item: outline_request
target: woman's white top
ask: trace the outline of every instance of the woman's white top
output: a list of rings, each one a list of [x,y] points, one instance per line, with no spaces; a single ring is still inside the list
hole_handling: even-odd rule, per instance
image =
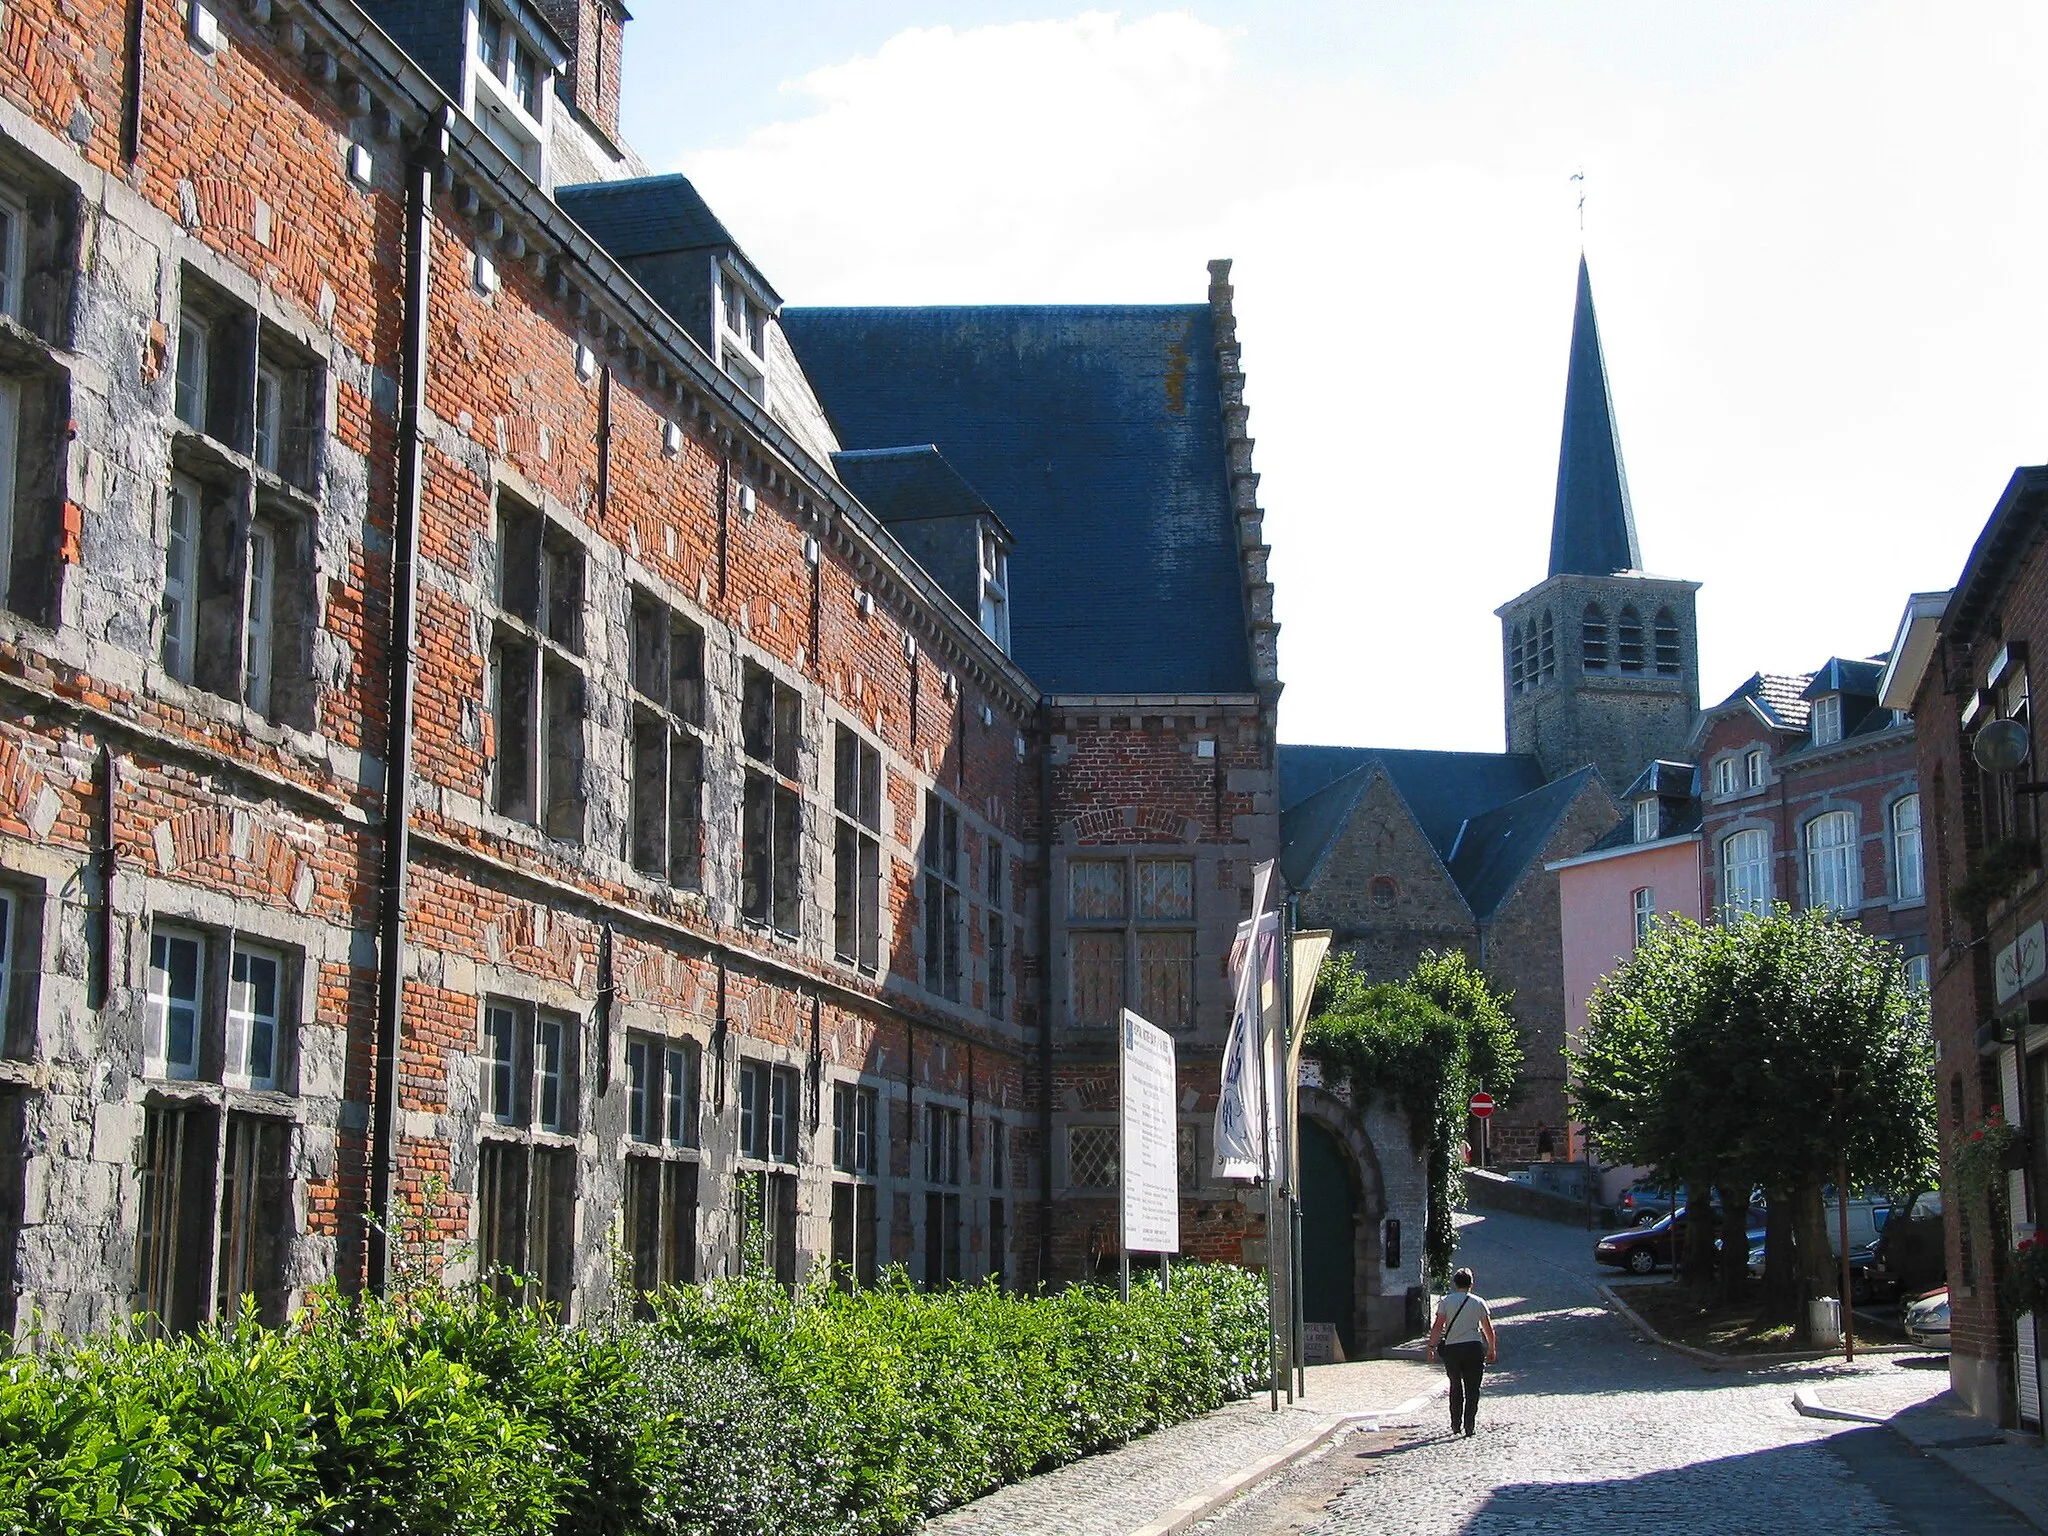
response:
[[[1454,1290],[1439,1301],[1436,1315],[1445,1324],[1440,1344],[1455,1344],[1484,1341],[1480,1324],[1491,1317],[1487,1303],[1473,1292]]]

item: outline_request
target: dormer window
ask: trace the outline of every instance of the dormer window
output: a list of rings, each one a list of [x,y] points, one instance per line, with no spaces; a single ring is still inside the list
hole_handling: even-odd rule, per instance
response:
[[[1000,538],[992,528],[985,524],[980,528],[980,623],[985,632],[1007,653],[1010,640],[1010,627],[1007,597],[1007,555]]]
[[[1654,796],[1647,796],[1636,800],[1634,811],[1634,839],[1638,844],[1656,841],[1661,831],[1660,801]]]
[[[730,269],[721,264],[718,276],[720,292],[719,317],[721,367],[755,399],[765,397],[765,329],[768,311]]]
[[[496,5],[480,0],[475,10],[471,115],[495,144],[538,180],[540,175],[547,88],[552,76],[552,65],[522,30]]]
[[[1810,724],[1813,745],[1822,746],[1841,741],[1843,733],[1842,698],[1840,694],[1828,694],[1814,700],[1811,711]]]
[[[1738,761],[1732,757],[1725,757],[1716,761],[1714,770],[1715,792],[1717,796],[1725,797],[1734,795],[1738,789]]]

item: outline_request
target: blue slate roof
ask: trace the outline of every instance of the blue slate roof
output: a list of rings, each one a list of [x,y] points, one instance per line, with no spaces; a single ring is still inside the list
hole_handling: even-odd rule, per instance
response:
[[[856,449],[931,443],[996,510],[1018,541],[1009,565],[1013,656],[1036,683],[1054,694],[1250,692],[1254,690],[1235,514],[1230,506],[1212,321],[1206,305],[785,309],[780,319],[841,444]]]
[[[958,517],[984,518],[1005,526],[986,500],[949,464],[934,444],[911,447],[845,451],[833,455],[834,469],[842,483],[883,523]]]
[[[1810,701],[1830,693],[1840,693],[1875,699],[1884,665],[1883,659],[1871,660],[1836,658],[1828,660],[1803,690],[1802,697]]]
[[[1694,794],[1697,774],[1694,764],[1660,759],[1650,762],[1619,797],[1625,802],[1653,794],[1663,798],[1689,798]]]
[[[779,297],[685,175],[673,174],[558,187],[555,194],[558,205],[616,260],[628,263],[640,258],[698,250],[730,250],[778,304]]]
[[[1545,776],[1535,756],[1523,754],[1284,745],[1278,748],[1281,805],[1284,823],[1289,811],[1335,781],[1368,766],[1381,766],[1411,808],[1426,837],[1441,855],[1448,853],[1462,824],[1471,817],[1544,786]]]
[[[1513,892],[1532,862],[1539,858],[1560,820],[1577,796],[1598,779],[1590,765],[1541,788],[1473,817],[1465,826],[1447,866],[1476,919],[1488,920]]]
[[[1583,255],[1579,266],[1548,574],[1604,575],[1643,568],[1592,298],[1588,268]]]

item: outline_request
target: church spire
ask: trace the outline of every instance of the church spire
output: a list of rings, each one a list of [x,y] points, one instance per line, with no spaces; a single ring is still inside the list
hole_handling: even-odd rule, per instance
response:
[[[1579,268],[1548,574],[1605,575],[1642,566],[1592,298],[1588,268],[1583,255]]]

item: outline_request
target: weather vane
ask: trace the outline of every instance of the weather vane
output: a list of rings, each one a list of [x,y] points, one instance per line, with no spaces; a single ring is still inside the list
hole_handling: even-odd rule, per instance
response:
[[[1585,226],[1585,174],[1582,169],[1573,173],[1569,180],[1579,184],[1579,194],[1577,204],[1580,231],[1583,237]]]

